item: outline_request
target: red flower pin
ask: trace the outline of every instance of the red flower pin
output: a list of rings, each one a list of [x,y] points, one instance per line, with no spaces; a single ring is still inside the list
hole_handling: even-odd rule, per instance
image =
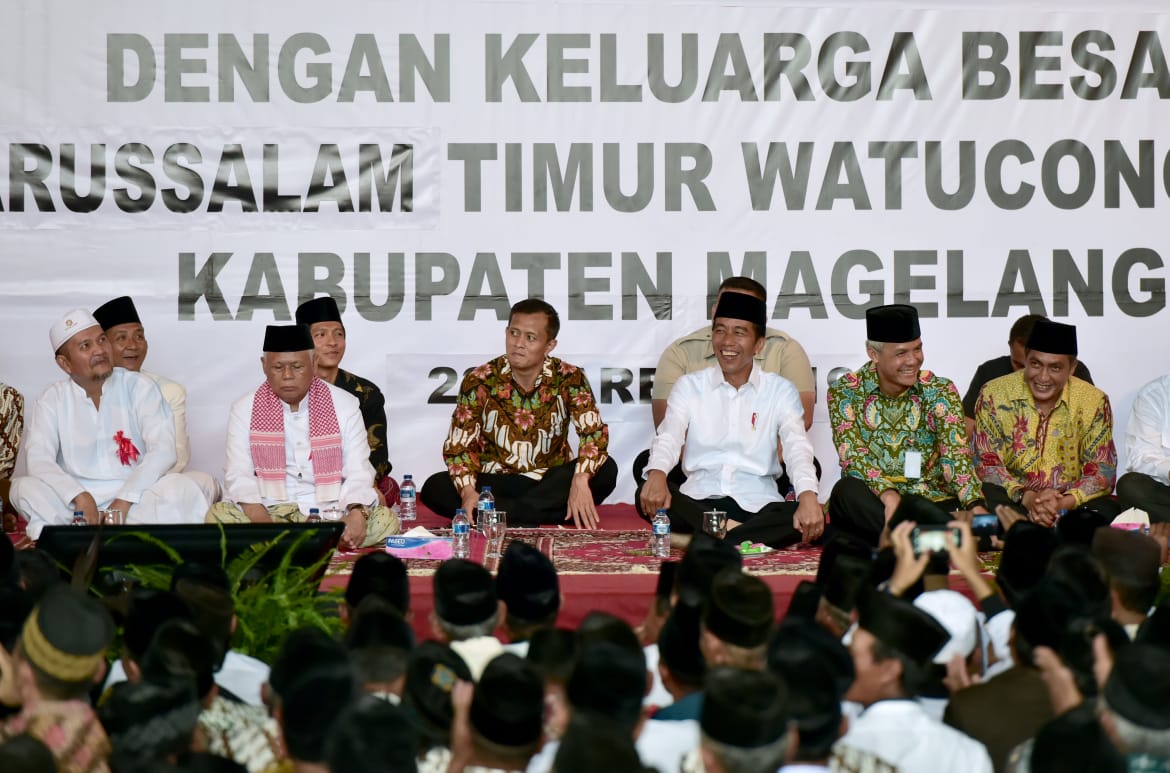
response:
[[[117,444],[117,452],[120,463],[124,466],[128,466],[137,461],[140,453],[129,437],[125,436],[124,431],[119,431],[115,434],[114,439]]]

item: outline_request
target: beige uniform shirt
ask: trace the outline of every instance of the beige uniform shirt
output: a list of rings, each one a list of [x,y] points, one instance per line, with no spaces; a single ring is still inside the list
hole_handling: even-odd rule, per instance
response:
[[[651,399],[666,400],[677,380],[683,375],[700,371],[717,365],[712,343],[712,329],[707,326],[677,340],[664,351],[656,368]],[[804,348],[786,333],[767,327],[765,345],[755,360],[762,370],[776,374],[792,382],[798,392],[815,392],[815,383],[810,363]]]

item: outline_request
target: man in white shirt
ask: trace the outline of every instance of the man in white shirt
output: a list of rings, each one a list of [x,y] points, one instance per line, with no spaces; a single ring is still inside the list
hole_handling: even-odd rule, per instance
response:
[[[824,517],[817,499],[818,483],[813,462],[813,448],[805,433],[804,412],[800,396],[792,383],[759,367],[753,358],[763,348],[766,303],[745,293],[725,293],[720,297],[713,320],[712,339],[718,367],[682,376],[671,391],[666,413],[651,448],[644,479],[635,497],[643,518],[651,519],[658,508],[668,508],[673,530],[684,534],[702,530],[703,511],[718,510],[727,511],[727,539],[734,544],[747,540],[780,547],[799,541],[814,541],[824,533]],[[785,463],[797,496],[797,503],[783,501],[774,482],[781,471],[777,446],[783,447]],[[683,469],[688,478],[681,488],[668,483],[667,476],[684,450]]]
[[[935,619],[910,603],[875,590],[864,594],[859,605],[860,619],[849,646],[854,662],[855,680],[845,697],[862,705],[865,709],[835,746],[834,757],[847,770],[876,769],[884,765],[903,773],[934,773],[938,771],[982,773],[993,771],[991,760],[984,745],[931,717],[914,698],[926,680],[932,657],[948,642],[949,634]]]
[[[226,451],[224,501],[218,502],[207,512],[207,522],[227,523],[303,522],[311,509],[319,509],[324,517],[330,509],[340,510],[345,526],[341,545],[350,549],[384,543],[386,536],[397,533],[400,526],[394,510],[377,504],[373,468],[370,464],[367,434],[356,398],[316,377],[314,345],[307,325],[267,326],[261,360],[266,379],[261,386],[234,402],[229,416]]]
[[[44,526],[69,524],[74,511],[81,511],[90,525],[98,522],[98,510],[120,509],[130,524],[187,523],[200,521],[208,500],[192,480],[170,472],[177,458],[172,414],[156,384],[145,376],[112,366],[110,345],[98,322],[87,312],[76,308],[56,322],[49,333],[58,366],[70,377],[48,387],[35,404],[25,440],[28,475],[14,479],[11,494],[16,510],[29,520],[28,535],[36,540]]]
[[[1117,481],[1116,492],[1123,509],[1136,507],[1147,512],[1152,523],[1170,523],[1170,375],[1164,375],[1146,384],[1138,393],[1133,402],[1127,426],[1125,443],[1128,472]]]
[[[185,471],[190,459],[190,448],[187,429],[186,404],[186,391],[183,385],[161,375],[142,370],[149,348],[142,323],[132,299],[128,296],[122,296],[103,303],[93,312],[93,316],[101,326],[110,344],[112,365],[145,375],[156,383],[170,407],[174,419],[177,460],[170,472],[184,474],[199,486],[209,503],[219,500],[220,489],[218,483],[212,475],[198,471]]]
[[[466,664],[474,681],[478,681],[490,661],[504,652],[503,644],[492,634],[498,626],[502,606],[498,600],[494,579],[483,566],[464,559],[451,559],[442,563],[433,575],[434,607],[430,615],[431,633],[435,639],[448,645]]]

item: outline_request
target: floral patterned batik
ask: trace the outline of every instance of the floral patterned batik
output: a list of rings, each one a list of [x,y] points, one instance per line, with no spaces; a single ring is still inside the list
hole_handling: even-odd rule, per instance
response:
[[[1112,434],[1113,418],[1108,397],[1094,386],[1075,377],[1070,378],[1057,404],[1046,417],[1037,410],[1023,370],[991,381],[982,388],[975,412],[975,443],[978,474],[984,482],[1002,486],[1011,498],[1018,500],[1024,491],[1051,488],[1074,497],[1077,506],[1089,500],[1112,492],[1116,475],[1117,456]]]
[[[607,459],[608,429],[601,417],[588,381],[581,368],[547,356],[532,390],[525,393],[514,380],[506,356],[501,356],[473,370],[464,378],[443,451],[445,461],[457,491],[474,485],[477,473],[524,474],[538,479],[551,467],[562,465],[574,458],[568,430],[571,422],[578,437],[576,472],[593,475]]]
[[[956,499],[965,507],[982,500],[981,487],[974,473],[959,394],[951,381],[923,369],[914,385],[896,398],[881,393],[876,369],[871,361],[856,371],[842,376],[828,391],[828,404],[833,438],[839,457],[843,475],[864,480],[875,494],[891,489],[903,494],[917,494],[933,500]],[[905,475],[907,451],[921,453],[921,477],[911,478]]]

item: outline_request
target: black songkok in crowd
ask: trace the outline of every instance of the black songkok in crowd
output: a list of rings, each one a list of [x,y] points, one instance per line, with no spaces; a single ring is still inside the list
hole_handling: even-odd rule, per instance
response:
[[[340,311],[335,300],[330,296],[324,296],[307,301],[299,305],[295,312],[295,320],[298,325],[310,326],[315,323],[322,322],[342,322]]]
[[[349,650],[384,647],[397,649],[407,652],[413,649],[415,642],[413,630],[397,608],[381,596],[370,595],[354,611],[343,638],[344,643]]]
[[[263,345],[263,351],[267,353],[276,353],[305,351],[314,349],[314,344],[308,326],[301,324],[295,325],[270,325],[266,327]]]
[[[829,604],[843,612],[851,612],[857,607],[857,597],[870,576],[873,562],[853,555],[844,554],[838,556],[824,586],[822,597]]]
[[[692,539],[678,565],[675,582],[680,602],[700,607],[704,604],[710,592],[711,584],[715,575],[724,568],[732,567],[738,570],[742,567],[743,558],[736,548],[723,540],[719,540],[704,532],[700,532],[693,535]]]
[[[500,561],[496,579],[497,596],[506,604],[508,614],[525,621],[537,621],[546,619],[556,614],[560,606],[560,593],[558,577],[550,559],[537,548],[521,541],[515,540],[508,545]]]
[[[720,318],[744,320],[762,328],[766,326],[767,318],[767,309],[764,301],[750,294],[733,291],[725,291],[720,295],[712,320]]]
[[[1025,349],[1050,354],[1061,354],[1075,357],[1078,353],[1076,331],[1076,326],[1045,319],[1036,320],[1035,325],[1025,344]]]
[[[1021,596],[1038,584],[1044,576],[1049,560],[1058,547],[1057,537],[1052,530],[1028,521],[1021,520],[1013,524],[1005,534],[1001,559],[997,573],[997,582],[1003,591],[1007,602],[1014,608]]]
[[[497,612],[498,608],[495,585],[489,572],[481,565],[462,559],[453,559],[443,562],[434,575],[433,582],[435,611],[440,620],[451,625],[473,625],[485,622]]]
[[[893,304],[868,308],[866,312],[867,339],[878,343],[903,343],[915,340],[921,337],[918,313],[916,307],[906,304]]]
[[[658,645],[660,661],[665,665],[676,679],[689,685],[700,685],[706,672],[706,665],[699,646],[700,632],[700,612],[698,608],[683,604],[674,607],[659,632]]]
[[[878,591],[864,592],[859,600],[859,627],[864,629],[884,644],[920,664],[927,665],[950,638],[949,633],[932,617],[909,602]]]
[[[750,749],[766,746],[779,740],[788,730],[787,692],[783,683],[770,672],[721,667],[711,670],[705,682],[705,696],[700,718],[700,727],[705,735],[716,742],[738,749]]]
[[[58,586],[48,590],[25,622],[21,637],[21,649],[24,657],[46,675],[63,682],[81,682],[92,678],[102,664],[105,651],[112,641],[115,633],[114,623],[105,609],[95,600],[65,586]]]
[[[104,332],[117,325],[134,323],[142,324],[132,299],[128,296],[122,296],[106,302],[93,311],[93,317],[99,324]]]
[[[775,617],[773,597],[769,588],[762,580],[733,569],[725,569],[716,576],[712,586],[711,593],[703,612],[703,624],[710,633],[724,643],[748,649],[763,645],[770,635]]]
[[[533,665],[512,653],[503,653],[489,662],[475,688],[469,715],[472,727],[487,741],[500,746],[513,748],[535,746],[542,736],[544,687],[542,678]]]
[[[353,611],[368,596],[373,595],[381,597],[394,606],[404,615],[409,611],[410,592],[406,564],[397,557],[384,552],[374,552],[362,556],[354,564],[350,580],[345,589],[345,601]]]
[[[189,748],[202,707],[198,700],[191,682],[177,679],[163,684],[144,681],[136,683],[123,682],[114,686],[106,702],[99,710],[99,718],[113,748],[114,756],[125,760],[162,760],[168,756],[181,754]]]
[[[1161,554],[1157,542],[1138,532],[1102,527],[1095,532],[1092,541],[1092,553],[1105,571],[1110,580],[1118,585],[1147,589],[1156,597],[1160,579]]]
[[[767,662],[769,671],[778,675],[788,688],[790,696],[790,709],[796,719],[801,720],[801,731],[805,730],[804,719],[812,727],[822,720],[840,719],[840,703],[854,680],[855,672],[853,660],[848,650],[839,639],[817,624],[804,620],[785,619],[780,625],[769,645]]]
[[[1123,647],[1117,655],[1104,689],[1104,698],[1110,709],[1123,718],[1142,728],[1154,730],[1170,730],[1170,702],[1166,699],[1170,694],[1170,652],[1154,645],[1134,643]]]

